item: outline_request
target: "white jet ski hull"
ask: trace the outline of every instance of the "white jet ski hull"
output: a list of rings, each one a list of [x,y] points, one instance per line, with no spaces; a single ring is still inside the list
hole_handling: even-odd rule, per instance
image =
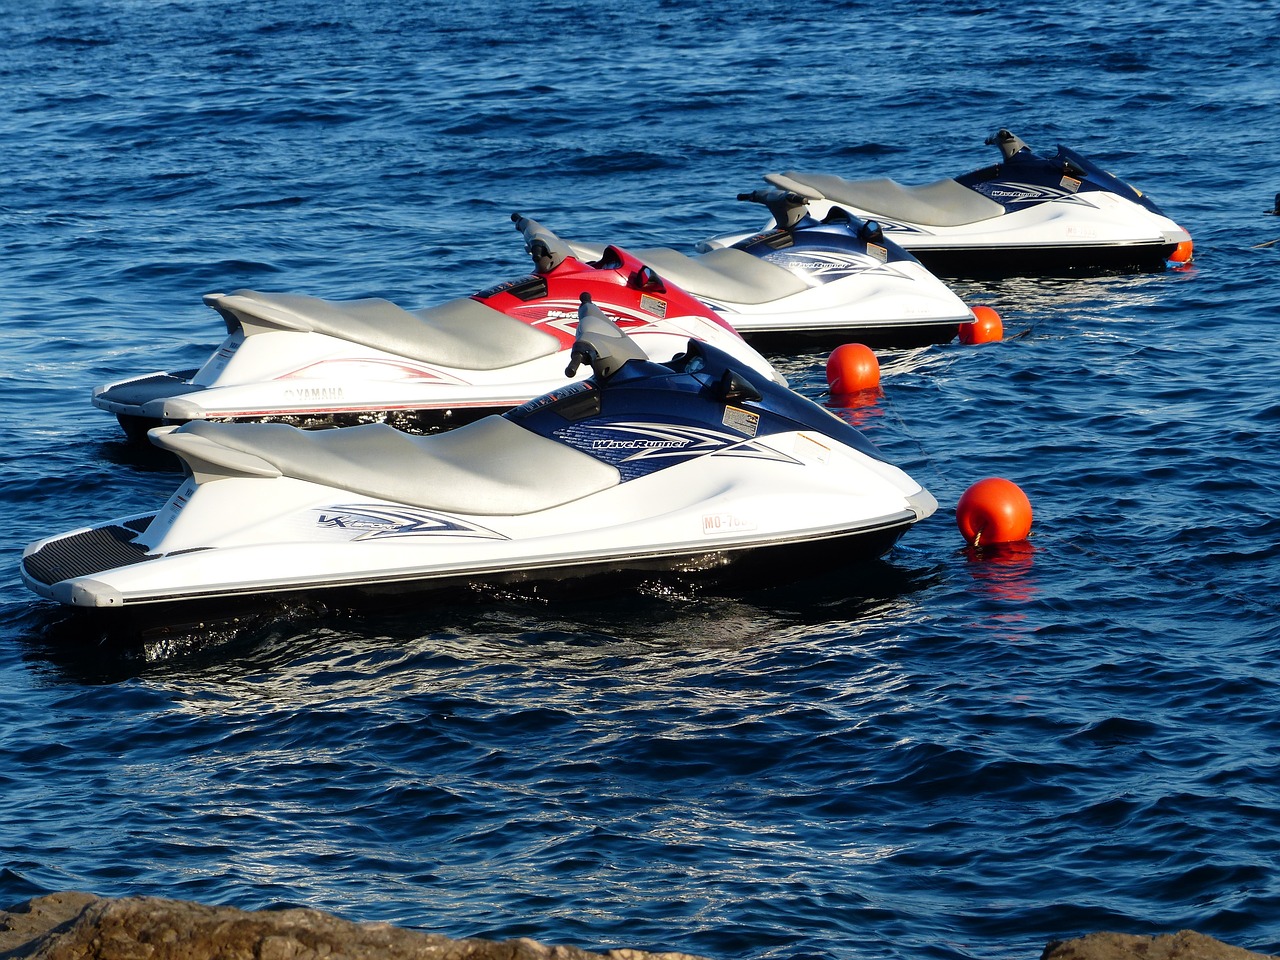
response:
[[[751,555],[813,553],[815,562],[843,562],[882,555],[909,527],[936,509],[936,502],[919,486],[908,483],[906,495],[887,480],[870,489],[861,469],[829,460],[821,483],[805,482],[803,497],[795,494],[798,464],[768,464],[746,482],[730,460],[714,469],[677,467],[535,515],[512,517],[449,514],[368,498],[288,478],[271,480],[265,498],[262,479],[226,479],[200,485],[189,479],[157,515],[117,519],[31,544],[23,556],[23,579],[36,594],[69,606],[114,609],[257,594],[368,588],[440,589],[476,584],[554,580],[621,570],[684,573],[719,572]],[[778,442],[831,455],[820,440],[797,433]],[[183,513],[218,518],[217,528],[185,526]],[[653,516],[640,504],[663,503],[661,515]],[[583,516],[610,518],[583,530]]]

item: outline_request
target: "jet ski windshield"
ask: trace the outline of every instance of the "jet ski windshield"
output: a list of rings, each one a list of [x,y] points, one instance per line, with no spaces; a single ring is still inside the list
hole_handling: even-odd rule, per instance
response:
[[[1166,216],[1160,208],[1143,193],[1100,167],[1095,163],[1072,149],[1059,145],[1058,151],[1053,160],[1061,165],[1068,172],[1075,171],[1075,175],[1087,179],[1097,189],[1107,190],[1140,205],[1159,216]]]

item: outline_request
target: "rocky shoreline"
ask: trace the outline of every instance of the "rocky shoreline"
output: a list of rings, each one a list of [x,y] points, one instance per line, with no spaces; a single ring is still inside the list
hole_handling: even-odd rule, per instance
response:
[[[653,953],[633,948],[596,953],[569,946],[547,946],[529,939],[498,941],[453,938],[376,923],[353,923],[319,911],[303,909],[252,912],[159,898],[104,898],[85,893],[65,892],[32,899],[0,913],[0,960],[274,960],[568,960],[705,960],[682,953]],[[1103,932],[1047,945],[1040,960],[1277,960],[1191,931],[1152,937]]]

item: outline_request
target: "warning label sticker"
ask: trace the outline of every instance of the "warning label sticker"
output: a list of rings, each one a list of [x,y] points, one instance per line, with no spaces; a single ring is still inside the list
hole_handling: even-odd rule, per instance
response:
[[[667,302],[661,299],[645,294],[640,297],[640,305],[642,309],[651,314],[658,317],[665,317],[667,312]]]
[[[731,406],[725,406],[722,421],[725,426],[747,436],[756,436],[759,424],[759,415],[750,411]]]

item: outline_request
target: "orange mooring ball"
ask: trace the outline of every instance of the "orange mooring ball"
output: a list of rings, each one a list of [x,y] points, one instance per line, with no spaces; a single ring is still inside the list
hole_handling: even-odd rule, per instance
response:
[[[858,343],[846,343],[835,348],[829,356],[826,366],[827,381],[831,395],[847,395],[877,388],[880,382],[880,371],[878,361],[874,353],[868,346]]]
[[[967,543],[974,547],[1000,543],[1010,543],[1024,540],[1030,535],[1033,513],[1028,497],[1016,484],[1004,478],[993,477],[978,481],[968,488],[958,501],[956,509],[956,522]]]
[[[965,344],[978,344],[998,341],[1002,339],[1003,333],[1002,321],[998,312],[993,308],[986,306],[976,306],[971,309],[974,319],[959,326],[959,340]]]

